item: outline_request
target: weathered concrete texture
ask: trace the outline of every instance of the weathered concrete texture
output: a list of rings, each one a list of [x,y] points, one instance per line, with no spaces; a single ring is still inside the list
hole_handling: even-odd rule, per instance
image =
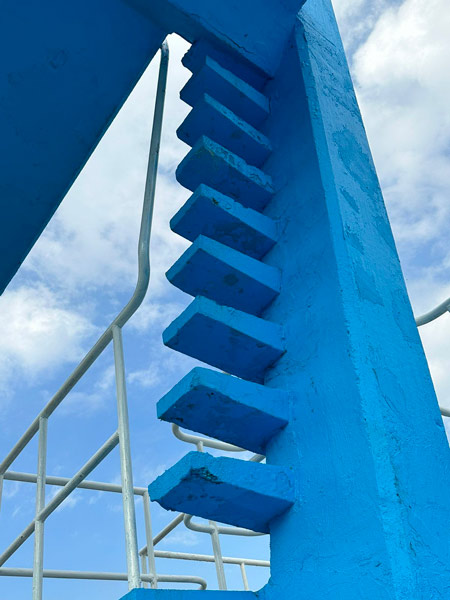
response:
[[[267,368],[275,362],[283,353],[283,330],[279,325],[229,307],[221,306],[210,300],[202,297],[197,297],[185,310],[163,333],[164,344],[172,348],[232,374],[260,383]]]
[[[262,91],[267,82],[268,78],[265,74],[258,70],[252,65],[239,59],[236,60],[228,48],[224,49],[210,43],[204,38],[200,38],[195,41],[190,48],[182,58],[182,64],[193,73],[199,72],[205,62],[207,55],[222,67],[226,69],[257,90]]]
[[[224,457],[214,457],[207,453],[194,451],[189,453],[155,480],[149,487],[150,497],[169,510],[176,510],[236,526],[248,528],[258,532],[269,532],[271,521],[284,512],[292,505],[294,498],[294,487],[289,475],[289,469]]]
[[[250,164],[256,166],[261,166],[271,153],[271,146],[269,140],[262,134],[227,108],[207,94],[196,104],[181,126],[177,129],[177,134],[180,139],[192,147],[203,134],[243,158]]]
[[[272,197],[273,193],[272,179],[258,168],[247,164],[243,159],[203,135],[177,168],[176,175],[178,181],[185,187],[193,191],[201,184],[205,184],[238,200],[245,206],[260,210],[264,208]]]
[[[223,68],[216,61],[206,56],[201,68],[192,76],[180,92],[181,99],[192,107],[201,101],[205,92],[223,104],[236,115],[255,127],[259,126],[269,114],[269,101],[264,95],[227,69]]]
[[[139,9],[152,20],[158,21],[169,31],[176,31],[191,42],[203,38],[213,41],[215,46],[227,54],[234,53],[233,62],[245,59],[253,68],[258,67],[260,71],[270,74],[274,73],[278,65],[295,16],[305,0],[257,0],[228,0],[224,3],[206,0],[125,0],[131,5]]]
[[[169,270],[167,274],[168,280],[174,285],[192,296],[203,296],[227,306],[258,315],[268,306],[278,294],[280,289],[280,270],[268,265],[204,236],[199,236],[195,241]]]
[[[0,192],[2,215],[0,226],[0,294],[14,274],[51,217],[110,123],[165,37],[165,31],[119,0],[29,1],[4,0],[1,4],[0,35],[0,154]]]
[[[287,340],[286,353],[268,373],[265,385],[297,393],[289,425],[267,446],[267,461],[293,467],[303,493],[293,508],[271,527],[271,579],[265,591],[268,598],[406,600],[445,599],[450,597],[450,540],[441,527],[450,521],[450,451],[415,323],[339,36],[329,0],[309,0],[300,14],[298,27],[269,90],[272,112],[265,131],[276,149],[265,166],[279,192],[267,209],[268,216],[280,220],[281,239],[264,260],[283,269],[282,291],[264,316],[284,324]]]
[[[193,195],[170,221],[171,229],[175,232],[189,240],[194,241],[200,234],[208,237],[255,258],[262,258],[274,245],[278,236],[276,223],[271,219],[252,209],[246,207],[234,200],[203,184],[198,187]]]
[[[288,422],[288,398],[286,392],[274,389],[204,368],[197,367],[190,372],[165,395],[157,404],[157,412],[158,418],[204,434],[258,453],[265,453],[266,445]]]
[[[198,600],[198,590],[172,590],[134,589],[121,598],[121,600]],[[214,600],[253,600],[259,597],[257,593],[249,591],[208,591],[206,592],[208,599]]]

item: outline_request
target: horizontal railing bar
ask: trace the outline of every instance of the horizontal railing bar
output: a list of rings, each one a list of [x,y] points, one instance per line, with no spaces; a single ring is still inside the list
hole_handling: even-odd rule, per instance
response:
[[[249,462],[261,462],[266,459],[265,455],[258,454],[254,454],[249,460]]]
[[[40,418],[49,418],[53,412],[100,355],[112,339],[112,327],[111,324],[70,375],[48,403],[41,411],[18,441],[0,464],[0,473],[4,473],[27,445],[38,431]]]
[[[174,519],[157,534],[153,539],[153,546],[155,546],[163,539],[183,521],[185,514],[181,513]],[[143,555],[147,553],[147,545],[145,545],[139,552],[140,555]]]
[[[165,551],[155,551],[155,557],[158,558],[170,559],[185,560],[204,562],[215,562],[215,557],[212,555],[206,555],[200,554]],[[223,562],[229,564],[244,564],[247,566],[270,567],[270,562],[262,560],[233,557],[222,557]]]
[[[180,429],[178,425],[172,423],[172,431],[175,437],[180,440],[198,446],[200,444],[204,446],[230,452],[246,452],[245,449],[228,443],[213,439],[195,435],[188,434]],[[266,456],[259,454],[254,454],[248,461],[259,462],[264,460]]]
[[[122,581],[127,581],[127,573],[104,572],[86,571],[78,571],[60,570],[44,569],[43,574],[45,578],[89,580]],[[206,589],[207,583],[203,578],[195,576],[181,575],[172,575],[158,574],[156,578],[158,582],[189,583],[200,585],[201,589]],[[0,568],[0,576],[21,577],[33,577],[33,570],[28,568],[6,568]],[[143,581],[151,583],[155,577],[143,574],[141,577]]]
[[[80,483],[76,488],[83,489],[87,489],[92,490],[118,493],[122,493],[122,485],[103,482],[92,481],[88,480]],[[29,483],[37,483],[37,475],[35,474],[11,471],[7,471],[4,475],[4,479],[6,480]],[[70,478],[54,476],[46,476],[46,485],[63,486],[70,481]],[[139,487],[134,487],[134,494],[142,496],[147,492],[147,488]]]
[[[245,452],[246,450],[237,446],[216,440],[209,438],[188,434],[182,431],[181,430],[178,425],[172,424],[172,429],[173,433],[179,440],[196,445],[201,442],[204,446],[221,450],[232,452]]]
[[[450,298],[446,299],[446,300],[430,311],[420,316],[415,319],[416,325],[419,327],[432,321],[443,315],[446,312],[450,312]]]
[[[153,155],[157,157],[149,163],[152,170],[147,173],[147,178],[138,245],[138,276],[134,291],[128,302],[108,327],[51,399],[33,421],[25,432],[0,464],[0,475],[6,471],[38,431],[40,418],[48,418],[60,404],[112,340],[112,331],[114,326],[122,327],[127,322],[140,306],[148,288],[150,276],[150,267],[149,248],[153,210],[159,140],[161,133],[161,118],[157,124],[155,134],[156,146],[151,149],[150,160]],[[163,43],[164,69],[167,69],[167,45]]]
[[[245,528],[236,527],[232,526],[218,526],[218,531],[220,534],[242,536],[246,537],[261,536],[268,534],[253,531]],[[211,534],[212,530],[213,530],[212,526],[200,524],[192,522],[192,515],[184,515],[184,523],[187,528],[193,531]]]
[[[14,553],[30,536],[34,532],[36,521],[44,521],[67,497],[111,451],[119,442],[119,435],[116,431],[103,445],[83,466],[41,511],[37,514],[35,518],[10,545],[0,557],[0,566],[4,564]]]

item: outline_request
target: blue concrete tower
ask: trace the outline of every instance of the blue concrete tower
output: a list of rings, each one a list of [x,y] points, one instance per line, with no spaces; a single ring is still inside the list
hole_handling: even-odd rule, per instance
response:
[[[80,2],[71,22],[65,8],[50,16],[67,25],[68,44],[77,45],[76,28],[83,10],[94,15],[91,35],[94,39],[104,10],[112,15],[114,28],[103,30],[101,51],[88,41],[86,54],[98,57],[87,73],[68,50],[43,58],[49,87],[57,80],[64,92],[68,76],[85,83],[80,96],[95,79],[100,102],[88,107],[77,97],[67,97],[66,113],[57,116],[59,131],[65,131],[65,152],[59,157],[57,135],[48,137],[34,124],[28,169],[49,205],[36,203],[29,189],[7,189],[28,203],[30,212],[43,209],[27,229],[27,248],[32,243],[141,72],[167,33],[175,31],[193,43],[183,62],[193,72],[180,97],[193,108],[177,133],[192,148],[177,169],[177,180],[193,194],[171,221],[172,230],[193,243],[166,274],[172,283],[195,299],[164,333],[164,343],[217,369],[197,368],[186,375],[158,404],[159,418],[266,455],[266,465],[192,452],[149,485],[151,498],[167,508],[271,534],[271,578],[260,592],[202,592],[213,597],[314,600],[448,600],[450,593],[450,451],[410,304],[330,0],[232,0],[222,3],[200,0],[115,0],[107,10],[104,1]],[[137,589],[126,595],[126,600],[186,600],[198,592]],[[65,169],[50,181],[50,163],[36,169],[33,160],[43,146]],[[3,276],[7,279],[26,250],[22,247]],[[63,127],[78,114],[77,131]],[[19,151],[27,142],[11,133]],[[14,76],[7,85],[23,85]],[[108,48],[117,48],[112,62]]]

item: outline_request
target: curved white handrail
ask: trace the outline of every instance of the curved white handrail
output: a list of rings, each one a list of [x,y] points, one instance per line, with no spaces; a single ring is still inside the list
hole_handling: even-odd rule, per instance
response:
[[[449,298],[430,311],[416,318],[415,320],[418,327],[433,321],[447,312],[450,312],[450,298]]]

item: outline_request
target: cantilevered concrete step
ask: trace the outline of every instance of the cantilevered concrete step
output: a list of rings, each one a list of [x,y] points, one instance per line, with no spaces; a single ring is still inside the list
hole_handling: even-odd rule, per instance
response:
[[[244,207],[239,203],[205,185],[200,185],[192,196],[171,220],[170,225],[172,230],[187,239],[193,241],[200,235],[204,235],[208,237],[255,258],[261,258],[273,247],[277,240],[277,227],[275,222],[268,217],[252,209]]]
[[[225,371],[251,381],[263,382],[265,371],[284,353],[283,340],[283,330],[279,325],[229,307],[221,306],[206,298],[197,297],[163,333],[163,341],[165,345]]]
[[[194,74],[201,69],[207,56],[216,61],[219,65],[228,70],[241,79],[245,81],[257,90],[261,92],[267,82],[267,75],[257,69],[255,66],[248,63],[238,56],[230,53],[229,49],[223,50],[216,46],[214,46],[204,39],[200,39],[194,43],[182,59],[182,64]]]
[[[170,282],[183,291],[193,296],[203,296],[224,305],[239,309],[245,312],[258,315],[273,301],[280,291],[280,271],[275,267],[268,265],[204,236],[199,236],[169,270],[166,275]]]
[[[174,510],[233,525],[248,528],[258,532],[269,533],[271,521],[284,512],[294,503],[293,486],[287,471],[280,467],[222,457],[216,458],[206,453],[190,452],[149,486],[149,496],[167,510]]]
[[[193,191],[202,183],[210,186],[225,194],[229,195],[240,202],[245,206],[258,210],[262,210],[272,198],[274,192],[271,177],[256,167],[248,165],[243,159],[203,135],[177,168],[176,175],[179,182],[185,187]]]
[[[203,94],[207,93],[223,104],[248,123],[258,128],[269,114],[269,103],[268,98],[244,81],[220,65],[210,57],[205,56],[202,67],[191,78],[180,92],[180,98],[188,104],[192,106],[199,102]]]
[[[269,139],[209,95],[205,94],[196,104],[183,123],[177,130],[178,137],[192,147],[203,134],[238,155],[251,165],[261,166],[269,156],[272,150]]]
[[[286,392],[242,380],[226,374],[199,367],[190,372],[163,397],[157,403],[158,418],[258,453],[265,454],[266,444],[288,423],[288,398]]]

